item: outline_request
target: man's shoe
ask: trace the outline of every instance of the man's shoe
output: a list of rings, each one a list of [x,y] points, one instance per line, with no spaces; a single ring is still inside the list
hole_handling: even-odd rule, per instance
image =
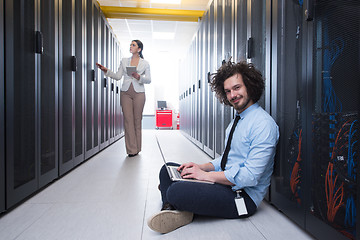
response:
[[[164,210],[152,216],[148,221],[148,226],[154,231],[161,233],[167,233],[172,231],[178,228],[188,224],[192,222],[193,218],[193,213],[189,212],[173,210]]]
[[[138,155],[138,153],[134,154],[128,154],[129,157],[133,157]]]
[[[176,210],[170,203],[166,203],[162,205],[161,211],[166,210]]]

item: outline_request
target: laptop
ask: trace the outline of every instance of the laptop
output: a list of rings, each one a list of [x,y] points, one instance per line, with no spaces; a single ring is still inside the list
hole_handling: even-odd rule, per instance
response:
[[[181,177],[181,173],[177,170],[178,166],[173,166],[167,165],[167,163],[165,159],[164,155],[160,146],[157,136],[156,135],[156,139],[160,152],[170,178],[173,181],[181,181],[194,182],[210,184],[215,184],[212,182],[204,181],[193,179],[185,179]]]

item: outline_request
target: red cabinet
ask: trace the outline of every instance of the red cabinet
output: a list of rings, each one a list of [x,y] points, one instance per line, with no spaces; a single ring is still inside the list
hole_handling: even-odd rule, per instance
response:
[[[156,110],[156,129],[163,128],[171,128],[172,130],[172,110]]]

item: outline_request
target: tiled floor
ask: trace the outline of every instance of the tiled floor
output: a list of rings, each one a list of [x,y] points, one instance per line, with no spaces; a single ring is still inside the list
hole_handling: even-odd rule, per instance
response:
[[[69,173],[30,199],[0,218],[0,239],[8,240],[15,239],[62,239],[87,239],[125,240],[148,239],[202,239],[206,240],[219,239],[225,240],[230,239],[271,239],[275,240],[288,239],[313,239],[281,213],[265,202],[261,204],[257,213],[248,219],[227,220],[223,219],[203,217],[196,217],[192,223],[168,234],[162,235],[150,230],[146,224],[148,217],[157,212],[161,206],[160,194],[157,188],[158,183],[158,172],[162,164],[161,156],[156,143],[155,137],[157,135],[167,160],[181,163],[191,161],[202,163],[211,160],[208,156],[183,136],[179,131],[171,130],[143,130],[143,150],[137,157],[131,158],[126,157],[123,138]]]

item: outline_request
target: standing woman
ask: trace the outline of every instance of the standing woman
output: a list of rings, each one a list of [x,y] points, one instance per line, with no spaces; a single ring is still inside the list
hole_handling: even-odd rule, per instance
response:
[[[106,76],[120,81],[123,76],[124,78],[121,88],[121,102],[122,110],[124,115],[125,137],[126,150],[129,157],[135,157],[141,150],[141,128],[142,114],[145,102],[145,91],[144,84],[148,84],[151,82],[150,67],[149,63],[143,59],[142,50],[143,52],[143,43],[139,40],[133,40],[130,45],[130,52],[132,57],[122,59],[119,67],[116,73],[115,73],[98,63],[95,64],[104,72]],[[127,75],[126,66],[136,66],[136,72],[131,73],[131,76]]]

